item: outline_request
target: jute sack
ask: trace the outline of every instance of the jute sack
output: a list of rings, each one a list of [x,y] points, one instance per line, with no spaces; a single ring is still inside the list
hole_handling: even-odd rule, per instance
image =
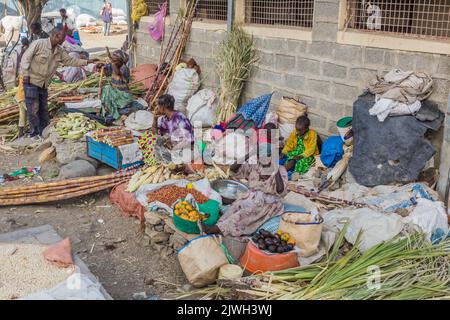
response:
[[[228,260],[220,244],[222,238],[212,235],[207,236],[201,236],[193,239],[178,251],[178,259],[182,269],[190,283],[195,287],[200,288],[214,283],[218,279],[219,270],[223,265],[228,264]]]
[[[304,104],[292,98],[287,97],[283,97],[277,109],[277,113],[280,123],[284,124],[288,123],[293,124],[299,116],[304,116],[307,112],[307,106]]]
[[[305,213],[290,212],[282,215],[281,221],[279,226],[279,230],[289,233],[296,241],[296,245],[300,250],[299,255],[303,257],[308,257],[318,252],[318,248],[320,242],[323,224],[323,220],[322,216]]]

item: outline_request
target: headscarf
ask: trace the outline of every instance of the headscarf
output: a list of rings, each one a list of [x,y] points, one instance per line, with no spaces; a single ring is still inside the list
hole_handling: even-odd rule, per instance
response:
[[[128,56],[124,51],[119,49],[120,50],[117,50],[113,52],[113,56],[117,57],[123,64],[126,64],[128,60]]]

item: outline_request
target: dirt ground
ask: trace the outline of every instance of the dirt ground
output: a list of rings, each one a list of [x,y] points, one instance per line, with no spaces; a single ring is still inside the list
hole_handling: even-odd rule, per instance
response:
[[[53,226],[62,238],[69,237],[72,242],[73,250],[88,266],[91,271],[99,280],[110,295],[115,299],[141,299],[140,295],[133,295],[137,293],[145,292],[147,297],[156,296],[162,298],[168,298],[170,293],[176,290],[176,286],[159,283],[158,280],[181,286],[187,283],[176,257],[172,255],[165,259],[160,257],[159,253],[144,244],[137,219],[122,216],[118,208],[110,204],[107,190],[99,193],[81,198],[51,204],[7,207],[0,207],[0,233],[49,224]],[[10,154],[0,153],[0,171],[9,172],[24,166],[38,166],[38,153],[30,150],[20,154]],[[40,176],[43,180],[47,180],[56,175],[58,171],[56,163],[48,163],[43,166]],[[1,187],[32,182],[24,180],[4,183]],[[31,181],[42,181],[37,175]]]

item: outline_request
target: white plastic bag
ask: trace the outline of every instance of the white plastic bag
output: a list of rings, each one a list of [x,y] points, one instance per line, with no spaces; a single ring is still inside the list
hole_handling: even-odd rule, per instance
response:
[[[199,76],[196,70],[188,68],[179,68],[175,73],[171,83],[169,84],[168,89],[168,94],[172,95],[175,99],[175,110],[186,113],[187,102],[198,89],[200,85]]]
[[[361,208],[359,209],[333,210],[326,213],[323,217],[326,224],[342,229],[347,221],[350,221],[345,237],[348,242],[354,244],[359,232],[362,231],[361,240],[358,249],[363,252],[384,241],[392,239],[402,231],[404,224],[401,216],[393,213],[389,214],[381,213],[368,208]]]
[[[213,91],[208,89],[203,89],[198,92],[189,99],[187,107],[187,111],[188,117],[192,124],[199,121],[202,125],[202,127],[208,127],[212,126],[215,122],[216,115],[216,111],[218,106],[218,101],[217,97]]]
[[[417,205],[414,209],[410,214],[410,215],[404,218],[404,222],[413,224],[417,227],[418,231],[426,233],[429,240],[434,231],[439,228],[443,230],[446,235],[449,229],[448,226],[448,220],[443,203],[438,201],[433,201],[422,198],[418,198],[417,201]]]

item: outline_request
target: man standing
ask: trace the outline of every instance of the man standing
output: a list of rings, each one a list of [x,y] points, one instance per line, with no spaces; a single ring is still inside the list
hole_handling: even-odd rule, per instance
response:
[[[37,22],[33,22],[30,27],[31,33],[31,42],[32,42],[39,39],[45,39],[49,38],[49,36],[46,32],[42,30],[42,26],[41,23]]]
[[[71,18],[67,16],[67,12],[66,9],[62,8],[60,11],[61,19],[58,19],[56,22],[56,26],[57,26],[62,23],[62,27],[67,31],[68,30],[72,30],[72,32],[75,28],[75,23]]]
[[[61,64],[69,66],[76,66],[80,67],[96,61],[92,60],[84,60],[71,57],[61,46],[65,39],[65,30],[60,28],[55,28],[52,31],[49,39],[40,39],[33,42],[23,56],[21,66],[21,70],[23,77],[24,88],[28,119],[31,131],[29,136],[41,136],[44,128],[48,125],[49,119],[47,104],[48,92],[48,85],[53,75]]]

